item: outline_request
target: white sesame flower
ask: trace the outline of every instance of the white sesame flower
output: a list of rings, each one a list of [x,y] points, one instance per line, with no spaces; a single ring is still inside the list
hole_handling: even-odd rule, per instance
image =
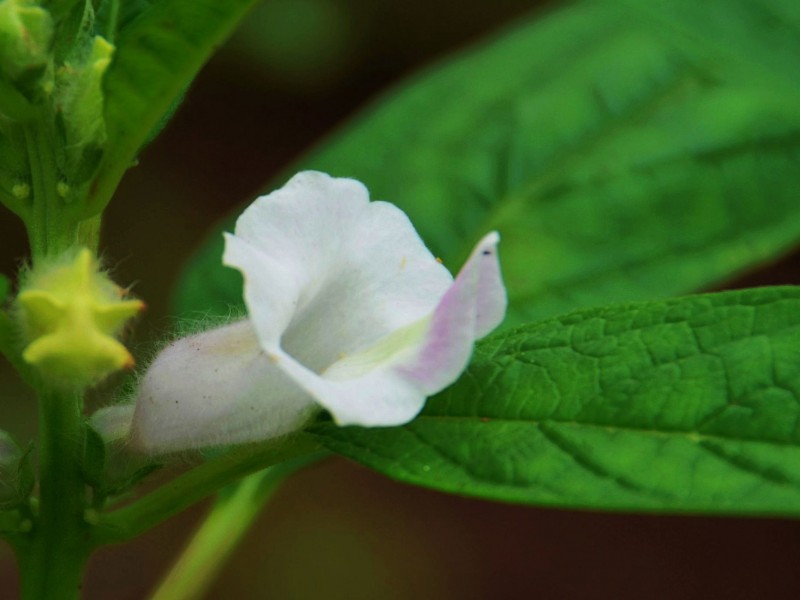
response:
[[[490,232],[479,243],[455,280],[427,249],[404,213],[392,204],[369,200],[367,189],[355,180],[333,178],[317,171],[296,174],[282,189],[257,199],[236,222],[235,234],[225,234],[224,263],[242,271],[248,319],[175,341],[159,355],[144,375],[137,399],[131,431],[140,448],[152,453],[269,439],[298,429],[321,407],[329,411],[337,423],[370,426],[401,425],[413,419],[423,407],[426,398],[454,382],[467,365],[475,340],[491,332],[503,319],[507,302],[496,253],[499,234]]]

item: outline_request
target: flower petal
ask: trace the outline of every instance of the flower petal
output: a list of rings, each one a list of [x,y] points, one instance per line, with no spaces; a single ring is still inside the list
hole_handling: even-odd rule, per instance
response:
[[[158,453],[274,438],[297,429],[317,410],[314,401],[264,355],[250,322],[246,320],[177,340],[161,352],[145,373],[139,389],[132,427],[133,443],[146,453]]]
[[[498,234],[494,231],[481,240],[453,284],[446,292],[430,315],[396,331],[366,350],[338,361],[320,376],[284,351],[276,344],[263,346],[275,363],[330,411],[339,424],[378,425],[400,425],[413,419],[423,407],[426,397],[439,391],[454,382],[466,367],[475,341],[497,326],[504,316],[507,301],[497,257]]]
[[[428,395],[435,393],[454,382],[467,365],[476,339],[482,338],[498,326],[504,318],[507,305],[507,297],[501,274],[497,254],[498,232],[491,232],[479,242],[453,284],[444,295],[434,311],[426,337],[415,358],[397,366],[404,376],[414,382]]]
[[[420,319],[431,311],[453,279],[447,270],[435,261],[404,213],[386,202],[371,202],[363,185],[351,179],[337,179],[318,172],[304,172],[295,176],[281,189],[255,201],[237,221],[235,235],[226,235],[225,263],[242,271],[245,281],[245,301],[252,321],[263,347],[280,347],[315,372],[320,372],[344,355],[360,351],[394,330]]]

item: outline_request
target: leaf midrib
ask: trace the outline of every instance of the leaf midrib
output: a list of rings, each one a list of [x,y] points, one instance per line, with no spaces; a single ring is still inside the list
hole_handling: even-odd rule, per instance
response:
[[[540,190],[545,189],[560,177],[574,165],[593,153],[600,146],[636,121],[658,110],[660,106],[682,91],[682,87],[696,78],[696,71],[688,62],[682,61],[675,65],[676,69],[666,81],[654,84],[648,93],[630,102],[629,109],[613,115],[604,109],[607,118],[601,125],[582,136],[553,156],[544,167],[518,186],[516,191],[510,191],[496,202],[474,229],[471,236],[466,236],[460,245],[459,252],[452,264],[460,264],[459,260],[468,256],[475,238],[483,232],[500,229],[505,213],[512,213],[526,204],[533,201]]]
[[[750,443],[755,443],[800,449],[800,441],[791,441],[769,440],[715,433],[703,433],[691,430],[669,429],[658,429],[617,424],[613,425],[586,421],[546,418],[515,418],[472,415],[434,415],[423,413],[408,425],[402,427],[406,429],[413,428],[415,422],[424,421],[447,421],[468,422],[472,424],[489,425],[493,423],[505,425],[512,424],[518,425],[522,424],[538,427],[553,425],[559,425],[600,429],[613,433],[619,432],[632,433],[673,439],[677,437],[685,438],[692,443],[699,444],[706,441]]]

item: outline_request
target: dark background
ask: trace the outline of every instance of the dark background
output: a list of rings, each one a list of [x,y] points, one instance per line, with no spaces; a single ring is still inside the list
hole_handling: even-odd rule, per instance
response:
[[[594,514],[501,505],[449,496],[397,484],[343,460],[330,459],[295,476],[279,492],[231,560],[208,597],[216,599],[436,599],[525,598],[556,599],[635,598],[740,599],[797,598],[800,592],[800,523],[774,519],[716,519]],[[486,2],[359,0],[270,0],[258,7],[198,78],[173,121],[128,174],[107,212],[103,241],[104,254],[117,282],[128,285],[149,304],[148,314],[140,321],[132,345],[139,354],[171,327],[168,293],[182,266],[216,220],[252,198],[279,172],[391,83],[529,11],[536,3],[513,0]],[[176,556],[203,510],[203,505],[168,522],[134,543],[101,551],[90,564],[85,591],[87,599],[144,599]],[[32,397],[0,364],[0,423],[23,441],[36,435],[35,412]],[[27,252],[20,222],[6,211],[0,218],[0,271],[11,276]],[[736,286],[800,282],[800,257],[793,255],[732,285]],[[15,597],[16,575],[11,550],[0,548],[0,598]]]

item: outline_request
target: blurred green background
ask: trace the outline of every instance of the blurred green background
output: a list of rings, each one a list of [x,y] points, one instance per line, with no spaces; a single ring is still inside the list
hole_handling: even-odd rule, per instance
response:
[[[443,495],[400,485],[344,461],[330,459],[297,475],[281,490],[227,566],[208,598],[454,599],[505,598],[795,598],[800,592],[796,558],[800,552],[800,525],[794,521],[606,515],[505,506]],[[150,343],[171,328],[169,292],[182,266],[217,220],[256,195],[280,171],[397,80],[533,10],[547,10],[543,3],[508,0],[485,2],[358,0],[269,0],[262,3],[200,75],[173,121],[130,171],[107,212],[103,246],[117,282],[129,285],[150,307],[133,336],[133,351],[145,356]],[[87,599],[143,599],[170,565],[203,512],[202,506],[166,523],[134,543],[101,551],[91,562],[85,588]],[[23,441],[35,435],[35,403],[4,366],[0,364],[0,423]],[[11,276],[24,258],[26,250],[21,224],[8,212],[0,220],[0,271]],[[800,282],[799,254],[736,282],[734,286]],[[2,550],[0,599],[15,597],[15,568],[9,550]]]

